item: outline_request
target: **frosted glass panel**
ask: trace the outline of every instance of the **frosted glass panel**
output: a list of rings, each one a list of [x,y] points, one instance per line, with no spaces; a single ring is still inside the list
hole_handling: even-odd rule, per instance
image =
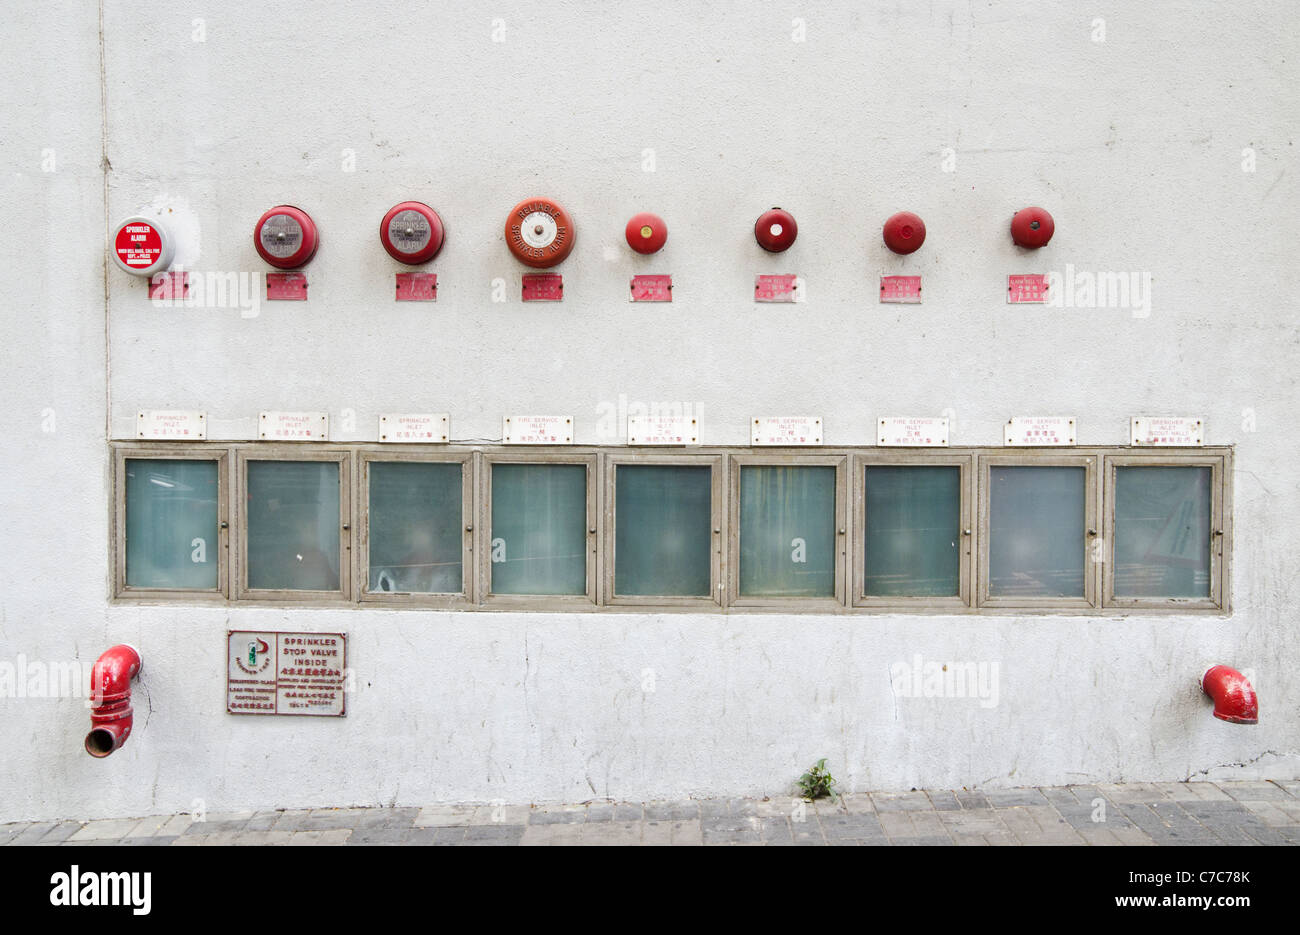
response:
[[[995,466],[990,468],[990,542],[989,591],[991,596],[1042,597],[1084,597],[1086,469],[1079,467],[1043,466]]]
[[[125,463],[126,479],[126,584],[131,587],[150,588],[216,589],[218,585],[218,465],[216,461],[157,459],[127,459]]]
[[[959,556],[961,549],[961,472],[958,466],[873,466],[865,469],[865,563],[864,594],[872,596],[955,596],[960,593]]]
[[[833,597],[835,593],[835,468],[816,466],[742,466],[740,480],[740,592],[742,596],[810,596]]]
[[[616,469],[615,593],[619,595],[710,596],[711,469],[707,466],[620,465]]]
[[[1116,468],[1114,585],[1116,597],[1209,598],[1210,592],[1211,467],[1130,466]]]
[[[248,500],[247,505],[247,572],[249,588],[301,590],[338,590],[340,586],[339,570],[340,528],[339,503],[339,465],[335,462],[303,462],[249,461],[247,465]]]
[[[369,462],[369,592],[459,593],[463,590],[462,539],[462,466],[458,463]]]
[[[587,477],[585,465],[521,464],[495,464],[492,468],[491,592],[498,594],[586,594],[586,509]]]

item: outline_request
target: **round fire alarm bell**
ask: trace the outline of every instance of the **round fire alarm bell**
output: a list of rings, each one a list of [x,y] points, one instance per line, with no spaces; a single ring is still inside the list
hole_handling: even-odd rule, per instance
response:
[[[926,235],[926,230],[923,220],[917,215],[910,212],[898,212],[890,217],[885,223],[883,229],[883,240],[890,250],[896,253],[905,255],[914,252],[923,245]]]
[[[444,241],[444,227],[438,214],[430,207],[420,202],[408,201],[399,204],[391,208],[380,223],[380,239],[385,249],[394,259],[409,265],[417,265],[433,259],[441,249]]]
[[[258,221],[255,230],[255,246],[259,254],[268,264],[281,269],[294,269],[305,265],[311,260],[319,244],[318,230],[312,219],[303,211],[290,205],[281,205],[267,211]]]
[[[635,251],[642,254],[652,254],[662,249],[666,241],[667,231],[665,222],[657,215],[650,213],[638,213],[628,221],[625,232],[628,244]]]
[[[1031,206],[1016,212],[1011,222],[1011,233],[1016,244],[1026,248],[1038,248],[1047,244],[1054,234],[1054,222],[1052,216],[1045,210],[1039,207]]]
[[[147,277],[166,270],[171,264],[175,251],[175,242],[165,227],[156,221],[140,216],[133,216],[119,223],[114,232],[111,251],[113,259],[120,268],[131,274]]]
[[[766,251],[775,253],[787,250],[795,241],[797,234],[797,225],[791,213],[775,207],[760,216],[755,225],[754,231],[757,242]]]
[[[534,197],[521,202],[512,209],[505,224],[505,238],[510,251],[521,263],[534,268],[549,268],[562,262],[570,253],[574,244],[574,225],[568,213],[553,200]]]

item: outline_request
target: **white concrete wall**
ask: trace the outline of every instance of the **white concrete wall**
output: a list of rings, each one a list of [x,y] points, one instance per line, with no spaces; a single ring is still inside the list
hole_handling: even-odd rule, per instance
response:
[[[147,4],[104,0],[103,24],[90,4],[25,3],[10,14],[0,45],[5,121],[5,405],[0,410],[0,660],[91,661],[111,643],[130,640],[145,652],[134,735],[117,755],[97,762],[80,749],[89,720],[82,699],[0,699],[0,820],[252,807],[785,793],[802,768],[824,755],[846,789],[1300,775],[1295,529],[1300,528],[1294,279],[1297,233],[1297,7],[1290,2],[733,4],[548,2],[447,3]],[[1125,444],[1131,414],[1204,414],[1211,444],[1236,444],[1233,615],[1082,618],[454,613],[114,605],[110,602],[108,434],[129,438],[137,407],[206,409],[214,438],[249,438],[259,409],[329,409],[338,440],[373,440],[379,411],[450,411],[456,440],[497,439],[505,411],[573,412],[579,443],[604,443],[597,417],[620,397],[701,406],[705,443],[743,445],[752,413],[820,413],[829,445],[869,444],[876,415],[954,412],[953,444],[995,445],[1010,413],[1075,413],[1083,444]],[[193,270],[264,271],[250,236],[260,212],[284,201],[308,209],[323,229],[307,303],[263,305],[254,318],[233,309],[154,309],[141,282],[105,266],[105,224],[145,208],[166,210],[183,239],[178,259]],[[361,684],[344,719],[232,718],[223,709],[226,628],[346,630]],[[562,306],[523,306],[501,231],[508,208],[533,194],[558,198],[577,221]],[[379,217],[406,198],[432,203],[448,226],[436,306],[391,302],[393,263],[376,242]],[[1066,267],[1151,273],[1152,310],[1014,308],[1004,304],[1005,275]],[[888,670],[914,657],[998,662],[1000,703],[893,697]],[[1213,661],[1255,670],[1262,723],[1249,729],[1213,720],[1195,679]],[[1056,239],[1036,256],[1021,255],[1006,234],[1011,212],[1040,203],[1057,217]],[[796,214],[800,239],[786,255],[763,255],[750,233],[757,213],[776,203]],[[921,213],[930,233],[921,253],[897,259],[879,243],[883,218],[901,208]],[[661,213],[671,232],[662,255],[635,258],[621,241],[624,222],[638,209]],[[807,280],[807,304],[757,307],[748,299],[758,272],[797,272]],[[922,272],[924,306],[879,306],[874,298],[880,272]],[[672,272],[673,305],[629,306],[626,281],[633,272]],[[496,277],[509,282],[507,304],[490,301]],[[656,692],[641,691],[642,669],[656,670]]]

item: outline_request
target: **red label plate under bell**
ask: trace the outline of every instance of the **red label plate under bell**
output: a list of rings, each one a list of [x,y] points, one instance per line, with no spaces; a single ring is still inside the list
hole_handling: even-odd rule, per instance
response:
[[[633,275],[630,286],[632,302],[672,302],[672,279],[670,275]]]
[[[921,300],[921,276],[880,276],[880,302],[892,304],[919,304]]]
[[[437,274],[418,272],[402,272],[395,274],[396,280],[396,301],[436,301],[437,295]]]
[[[1008,276],[1008,304],[1042,304],[1047,301],[1048,285],[1046,274],[1013,274]]]
[[[795,301],[796,280],[797,276],[793,274],[781,274],[773,275],[761,274],[756,277],[754,297],[756,302],[765,303],[789,303]]]
[[[523,274],[522,279],[522,301],[561,301],[563,296],[562,274]]]
[[[188,295],[189,290],[188,273],[170,271],[156,274],[150,279],[148,295],[151,300],[163,301],[168,300],[177,301],[185,299]]]
[[[266,289],[268,301],[305,301],[307,297],[307,279],[305,273],[266,273]]]

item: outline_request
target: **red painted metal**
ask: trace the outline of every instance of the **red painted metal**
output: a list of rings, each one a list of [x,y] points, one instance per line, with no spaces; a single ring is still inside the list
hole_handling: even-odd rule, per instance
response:
[[[668,233],[664,220],[653,213],[643,212],[635,215],[628,221],[625,230],[625,237],[630,247],[635,251],[642,254],[652,254],[660,250],[666,242]]]
[[[1240,672],[1225,665],[1216,665],[1207,670],[1201,681],[1202,690],[1215,701],[1213,716],[1232,723],[1253,724],[1258,723],[1258,699],[1252,685]]]
[[[754,230],[756,241],[766,251],[775,253],[787,250],[794,242],[797,236],[797,224],[791,213],[775,207],[761,214],[756,222]]]
[[[665,274],[643,274],[633,276],[630,281],[631,301],[636,302],[672,302],[672,276]]]
[[[563,301],[563,283],[561,274],[523,274],[522,279],[522,301]]]
[[[386,251],[395,259],[408,265],[418,265],[433,259],[442,248],[445,238],[445,229],[440,217],[432,208],[422,202],[406,201],[396,205],[387,212],[380,223],[380,240]],[[416,217],[409,215],[397,219],[404,212],[412,212]],[[414,220],[414,224],[404,223],[408,219]]]
[[[107,757],[125,743],[132,730],[133,712],[130,702],[130,681],[141,672],[142,658],[138,650],[128,644],[119,644],[104,652],[94,664],[91,676],[91,699],[94,706],[91,712],[92,729],[85,738],[84,746],[88,754],[98,758]]]
[[[1031,206],[1016,212],[1011,222],[1011,234],[1016,244],[1022,247],[1034,249],[1044,246],[1050,241],[1054,232],[1054,222],[1052,216],[1041,207]]]
[[[268,301],[306,301],[308,284],[306,273],[266,273],[266,289]]]
[[[512,209],[506,220],[504,231],[508,249],[521,263],[534,268],[550,268],[562,262],[572,250],[575,242],[575,228],[571,215],[554,200],[543,198],[530,198],[520,202]],[[524,223],[530,224],[526,231]]]
[[[269,210],[262,215],[255,228],[255,248],[265,262],[280,269],[295,269],[305,265],[312,259],[319,245],[319,231],[308,214],[300,209],[289,205],[280,205]],[[268,250],[264,241],[264,230],[269,222],[278,218],[287,218],[295,222],[302,235],[296,248],[282,257],[270,251],[275,248],[274,242]],[[265,237],[273,236],[272,231],[267,231]],[[293,241],[286,241],[291,247]]]
[[[887,219],[883,227],[883,238],[886,245],[893,252],[904,255],[914,252],[923,245],[926,235],[925,224],[919,216],[911,212],[898,212]]]
[[[791,303],[795,301],[795,291],[797,287],[797,276],[793,274],[758,274],[756,278],[754,300],[759,303]]]
[[[395,274],[395,301],[417,301],[432,302],[437,300],[437,274],[421,272],[400,272]]]

